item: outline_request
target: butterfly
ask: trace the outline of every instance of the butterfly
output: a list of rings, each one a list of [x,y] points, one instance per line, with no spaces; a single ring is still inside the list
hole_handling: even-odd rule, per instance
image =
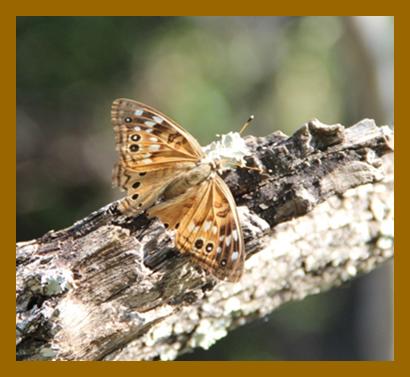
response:
[[[175,231],[175,245],[182,254],[188,254],[196,263],[219,279],[234,282],[239,280],[243,272],[245,256],[244,241],[235,201],[228,187],[220,175],[223,171],[246,165],[244,157],[250,153],[239,133],[230,132],[206,147],[201,147],[197,140],[177,123],[154,108],[133,100],[120,98],[113,102],[111,116],[115,134],[116,148],[119,154],[119,160],[113,170],[113,184],[127,193],[118,206],[121,213],[127,216],[135,216],[144,212],[150,217],[156,217],[169,229]]]

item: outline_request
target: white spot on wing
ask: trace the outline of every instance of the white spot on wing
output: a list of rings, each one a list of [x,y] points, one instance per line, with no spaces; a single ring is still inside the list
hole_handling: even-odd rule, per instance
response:
[[[148,148],[149,150],[154,151],[158,151],[161,147],[161,146],[157,144],[152,144],[154,145],[150,145]]]
[[[217,250],[217,254],[220,254],[222,252],[222,248],[220,247],[218,247]]]
[[[158,142],[158,138],[154,137],[150,137],[149,140],[153,142]]]
[[[188,231],[191,232],[192,232],[195,227],[194,223],[190,223],[188,227]]]
[[[226,237],[226,241],[225,242],[228,247],[229,247],[229,246],[231,242],[231,235],[230,235]]]
[[[236,229],[232,232],[232,235],[235,242],[238,241],[238,233]]]
[[[217,226],[213,226],[212,228],[212,232],[215,236],[217,234],[217,230],[218,230]]]
[[[206,221],[204,225],[204,231],[208,231],[210,229],[211,225],[211,221]]]
[[[239,252],[238,251],[234,251],[232,254],[231,259],[233,261],[237,260],[239,255]]]
[[[143,114],[143,110],[141,109],[137,109],[139,110],[135,110],[134,113],[136,116],[141,116]]]
[[[163,121],[163,119],[157,116],[153,116],[154,121],[159,124],[161,124]]]
[[[194,233],[197,233],[199,231],[200,227],[198,226],[196,226],[193,230]]]
[[[134,129],[136,131],[141,131],[141,128],[139,126],[135,126]]]
[[[152,121],[146,121],[144,122],[146,126],[151,127],[155,125],[156,123]]]

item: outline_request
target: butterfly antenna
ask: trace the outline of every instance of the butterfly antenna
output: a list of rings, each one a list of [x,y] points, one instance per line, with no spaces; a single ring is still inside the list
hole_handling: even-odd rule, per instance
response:
[[[251,115],[248,120],[244,123],[239,132],[239,134],[242,134],[250,124],[254,118],[254,115]]]

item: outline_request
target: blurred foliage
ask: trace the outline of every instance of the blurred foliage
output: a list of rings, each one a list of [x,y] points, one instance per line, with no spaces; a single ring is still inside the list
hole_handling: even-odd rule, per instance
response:
[[[374,118],[378,124],[393,122],[393,18],[384,17],[17,17],[17,240],[26,240],[69,225],[120,195],[111,189],[111,168],[116,158],[110,119],[110,104],[116,97],[128,97],[150,104],[179,122],[204,144],[213,140],[216,134],[238,129],[251,113],[255,115],[255,120],[248,132],[259,136],[278,130],[289,134],[309,119],[318,118],[324,122],[350,125],[365,117]],[[203,356],[199,351],[192,358],[258,359],[363,358],[389,357],[391,336],[383,333],[385,342],[371,354],[340,340],[355,331],[352,324],[339,325],[344,315],[353,323],[354,313],[349,313],[359,302],[353,298],[366,283],[353,283],[356,288],[344,288],[282,308],[273,314],[271,320],[256,322],[236,331]],[[381,319],[391,326],[391,310]],[[391,279],[387,269],[380,279]],[[389,295],[389,285],[385,283],[384,294]]]

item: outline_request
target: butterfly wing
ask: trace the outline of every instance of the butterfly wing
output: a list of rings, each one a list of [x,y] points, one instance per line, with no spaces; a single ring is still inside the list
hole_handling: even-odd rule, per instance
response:
[[[124,215],[130,216],[134,216],[139,214],[154,204],[171,182],[177,177],[180,172],[183,172],[195,166],[187,162],[185,168],[167,168],[144,172],[136,172],[125,167],[120,163],[115,166],[113,173],[113,181],[114,185],[119,186],[123,191],[127,191],[127,196],[120,201],[118,208]]]
[[[153,207],[147,211],[149,215],[158,217],[161,221],[176,231],[175,243],[177,248],[183,253],[187,253],[192,256],[194,260],[204,268],[220,279],[226,279],[233,282],[239,280],[242,274],[245,256],[243,236],[240,225],[235,202],[229,189],[220,176],[216,175],[214,177],[205,181],[201,184],[192,188],[182,195]]]
[[[120,211],[127,215],[136,215],[152,205],[158,198],[169,183],[181,173],[193,168],[204,155],[199,144],[191,135],[175,122],[165,115],[149,106],[129,99],[118,99],[113,102],[112,109],[112,121],[115,133],[116,148],[119,152],[120,158],[113,171],[113,185],[118,187],[127,192],[127,197],[122,200],[119,205]]]
[[[120,163],[130,170],[139,171],[156,170],[171,167],[175,167],[184,162],[196,162],[204,156],[204,154],[199,144],[190,134],[174,121],[154,108],[139,102],[127,99],[118,99],[113,102],[111,114],[115,134],[116,148],[120,155]]]
[[[242,273],[244,261],[244,243],[234,199],[224,181],[216,174],[200,184],[189,189],[183,194],[152,207],[168,185],[181,174],[193,168],[204,156],[201,147],[191,135],[175,122],[160,112],[144,104],[129,99],[117,99],[112,106],[112,121],[115,132],[116,147],[120,155],[120,159],[113,173],[113,183],[127,192],[127,197],[121,201],[119,207],[122,212],[129,215],[135,215],[148,208],[148,215],[159,217],[161,221],[176,230],[176,245],[182,253],[188,253],[203,267],[219,278],[231,281],[238,281]]]

